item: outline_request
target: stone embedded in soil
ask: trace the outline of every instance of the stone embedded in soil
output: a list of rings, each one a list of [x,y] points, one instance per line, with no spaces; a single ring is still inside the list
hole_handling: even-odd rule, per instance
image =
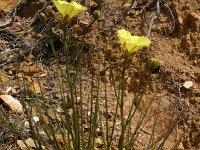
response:
[[[54,120],[54,119],[61,120],[61,119],[57,111],[53,108],[49,108],[48,110],[47,108],[47,114],[50,118]]]
[[[23,107],[19,101],[10,95],[1,95],[0,98],[4,103],[6,105],[14,112],[21,113],[23,112]]]
[[[5,13],[9,12],[17,6],[22,0],[0,0],[0,5],[1,3],[0,7],[0,11],[2,12],[6,12]]]
[[[95,146],[98,148],[102,147],[103,143],[100,137],[98,138],[96,138],[95,141]]]
[[[188,14],[184,20],[184,24],[186,25],[186,28],[190,28],[192,32],[199,32],[200,24],[200,17],[197,13],[193,12],[189,13]]]
[[[27,121],[24,122],[24,127],[27,128],[31,127],[30,126],[29,122]]]
[[[28,146],[32,148],[36,148],[36,146],[33,139],[31,138],[29,138],[25,140],[25,142]]]
[[[33,116],[32,118],[35,123],[39,122],[39,117],[37,116]]]
[[[27,150],[28,149],[24,142],[21,140],[17,140],[17,146],[22,150]]]
[[[42,70],[42,69],[36,66],[24,66],[19,68],[19,72],[22,72],[26,74],[27,75],[28,75],[41,72]]]
[[[56,114],[54,113],[56,113],[54,109],[53,108],[49,108],[48,110],[47,108],[47,113],[50,118],[52,119],[56,119]]]
[[[19,79],[24,77],[24,74],[22,73],[18,73],[17,72],[16,77]]]
[[[8,87],[5,92],[8,94],[12,89],[12,87]]]
[[[42,115],[42,120],[45,124],[49,124],[49,120],[48,116],[44,115]]]
[[[27,92],[31,94],[37,94],[41,92],[41,89],[39,84],[35,83],[31,84],[30,84],[27,89]]]
[[[180,143],[178,147],[177,146],[177,150],[184,150],[185,149],[183,145],[183,143]]]
[[[9,82],[9,78],[5,76],[7,75],[4,75],[6,74],[0,73],[0,81],[4,83],[5,83]]]
[[[60,105],[56,108],[56,111],[59,113],[63,113],[64,111],[63,107]]]
[[[183,87],[187,89],[191,88],[193,86],[193,82],[191,81],[186,81],[185,83],[184,81]]]
[[[189,53],[190,54],[192,50],[192,47],[191,36],[192,35],[188,34],[187,35],[183,37],[181,41],[181,45],[182,49]]]
[[[68,142],[68,138],[66,135],[66,141],[64,141],[63,136],[62,134],[55,134],[55,138],[56,142],[60,145],[58,146],[61,146],[61,148],[64,148],[65,143],[69,144],[66,142]],[[72,139],[71,141],[70,139],[70,145],[73,150],[73,148]],[[52,139],[54,142],[53,136]],[[67,136],[67,132],[66,130],[66,134]]]
[[[35,150],[36,146],[33,139],[31,138],[26,139],[25,141],[22,141],[22,140],[17,140],[17,144],[19,148],[20,148],[21,150],[27,150],[27,149],[34,148]],[[26,142],[24,143],[24,142]],[[27,146],[26,145],[27,144]],[[26,144],[25,143],[26,143]],[[28,147],[27,147],[28,146]]]
[[[63,146],[64,144],[63,136],[60,134],[56,134],[55,136],[56,142]]]

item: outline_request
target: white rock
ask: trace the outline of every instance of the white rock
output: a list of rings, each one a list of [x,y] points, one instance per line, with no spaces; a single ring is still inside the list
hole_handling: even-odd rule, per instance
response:
[[[39,121],[39,117],[37,116],[33,116],[32,118],[35,123],[37,123]]]
[[[5,104],[13,111],[18,113],[22,113],[23,111],[23,107],[19,101],[10,95],[0,95],[0,98],[4,103]]]
[[[64,111],[61,105],[59,105],[56,110],[58,113],[63,113]]]
[[[185,83],[184,81],[183,87],[187,89],[191,88],[193,86],[193,82],[191,81],[186,81]]]

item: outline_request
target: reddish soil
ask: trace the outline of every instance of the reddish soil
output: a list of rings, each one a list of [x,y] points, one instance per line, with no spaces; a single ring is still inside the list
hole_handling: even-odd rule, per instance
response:
[[[150,80],[139,108],[132,125],[139,119],[139,115],[147,106],[153,98],[153,104],[147,117],[150,121],[142,128],[142,131],[135,145],[134,149],[145,149],[151,133],[150,127],[153,125],[152,116],[158,115],[159,117],[156,132],[159,135],[166,127],[170,127],[170,122],[172,114],[176,113],[179,120],[178,124],[171,134],[165,145],[165,149],[171,149],[177,140],[182,137],[179,149],[200,149],[200,41],[200,4],[198,0],[169,0],[168,2],[160,0],[160,12],[159,18],[153,22],[150,37],[152,41],[151,46],[136,53],[130,61],[130,66],[126,75],[127,83],[125,98],[126,114],[130,106],[129,102],[132,101],[134,87],[143,87],[148,76],[152,59],[159,59],[161,64],[159,69],[151,75]],[[48,102],[48,96],[56,93],[57,87],[55,83],[55,63],[53,58],[50,53],[50,48],[44,38],[38,40],[36,35],[40,32],[46,29],[36,18],[34,15],[38,9],[47,10],[44,6],[48,3],[44,0],[32,0],[26,3],[22,3],[15,7],[19,8],[13,17],[12,21],[5,25],[0,21],[0,51],[0,95],[4,94],[7,88],[17,86],[20,79],[19,74],[17,70],[22,66],[29,66],[36,65],[43,70],[41,74],[45,74],[41,79],[41,83],[45,92],[47,97],[45,100],[48,106],[57,105],[58,101]],[[112,48],[112,60],[119,69],[122,65],[122,51],[116,33],[118,29],[124,28],[129,31],[134,35],[147,35],[151,17],[156,14],[156,1],[144,0],[140,1],[135,9],[130,10],[128,14],[126,13],[127,3],[120,0],[97,0],[94,2],[90,0],[86,0],[86,6],[91,10],[95,8],[101,9],[102,17],[93,24],[91,29],[85,39],[86,44],[83,50],[85,57],[83,67],[85,80],[84,85],[85,91],[84,95],[87,96],[87,90],[90,85],[91,77],[93,74],[98,72],[98,67],[100,67],[100,71],[104,72],[108,66],[105,62],[105,54],[108,48]],[[100,98],[104,96],[104,83],[108,81],[109,104],[111,109],[110,114],[114,113],[113,103],[114,99],[114,93],[109,80],[109,73],[107,73],[103,76],[100,85],[101,89]],[[80,15],[74,23],[79,22],[83,27],[93,20],[90,11]],[[13,141],[9,139],[0,139],[0,149],[8,149],[9,145],[13,150],[17,138],[11,138]],[[15,122],[24,123],[27,118],[23,115],[12,114],[7,108],[4,108],[10,116],[10,120]],[[77,50],[80,35],[76,34],[75,41],[71,46],[71,50]],[[55,23],[49,22],[48,26],[54,28],[55,32],[60,33],[59,26]],[[19,90],[15,92],[11,91],[10,94],[22,101]],[[192,81],[193,86],[188,89],[182,86],[187,81]],[[62,60],[62,53],[58,39],[56,48],[60,53],[60,57]],[[0,135],[7,128],[0,125]],[[37,73],[35,73],[26,78],[27,82],[32,77],[34,78]],[[119,78],[119,73],[116,68],[115,79]],[[101,100],[102,111],[104,111],[103,98]],[[72,53],[71,60],[77,54]],[[115,139],[119,138],[116,132]],[[159,106],[159,110],[155,109]]]

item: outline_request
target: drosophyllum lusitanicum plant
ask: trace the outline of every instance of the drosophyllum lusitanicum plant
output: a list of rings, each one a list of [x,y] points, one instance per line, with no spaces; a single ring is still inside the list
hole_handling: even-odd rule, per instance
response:
[[[125,30],[126,29],[121,29],[117,31],[117,34],[123,50],[124,54],[124,59],[121,78],[121,94],[118,102],[119,104],[121,119],[121,132],[119,145],[119,149],[123,149],[125,146],[125,133],[127,129],[128,124],[130,123],[131,117],[126,119],[125,121],[124,116],[124,94],[126,85],[125,84],[125,75],[127,67],[127,60],[135,54],[136,52],[145,47],[149,47],[151,43],[151,41],[148,37],[140,36],[132,36],[130,32]],[[130,111],[132,111],[131,109]]]
[[[63,45],[66,58],[66,77],[65,74],[57,62],[59,69],[60,67],[60,72],[62,72],[63,76],[65,76],[70,88],[70,97],[72,102],[73,110],[72,120],[73,124],[72,131],[70,135],[70,136],[75,138],[73,139],[81,142],[79,142],[73,141],[73,147],[76,148],[80,149],[79,144],[82,143],[82,147],[86,147],[90,149],[94,148],[95,130],[97,126],[96,122],[98,110],[98,100],[96,101],[95,108],[94,118],[92,120],[90,126],[91,127],[88,142],[87,144],[84,144],[83,139],[85,138],[80,136],[80,131],[83,132],[82,122],[80,125],[80,121],[78,118],[80,114],[76,111],[78,110],[76,104],[77,97],[73,94],[76,92],[75,85],[74,86],[75,81],[71,77],[69,71],[68,62],[67,58],[69,49],[68,42],[69,42],[67,36],[67,30],[66,26],[74,16],[78,15],[78,14],[87,10],[87,8],[73,1],[72,2],[68,2],[59,0],[52,0],[55,5],[61,16],[61,20],[63,24],[63,33],[64,31]],[[119,149],[123,149],[125,145],[124,141],[125,135],[125,131],[130,118],[126,120],[124,120],[124,103],[125,81],[125,74],[127,67],[127,60],[138,51],[144,47],[148,47],[151,43],[150,39],[148,37],[138,36],[132,36],[130,32],[129,32],[124,29],[121,29],[117,31],[117,34],[119,38],[120,43],[124,53],[124,59],[121,78],[122,85],[121,93],[120,91],[120,96],[117,101],[118,101],[117,107],[121,108],[120,109],[121,119],[121,133],[119,145]],[[111,143],[112,143],[113,135],[110,136],[112,137],[106,137],[105,147],[106,149],[110,149]],[[55,55],[54,45],[53,47],[53,42],[51,41],[52,48]],[[95,16],[99,16],[100,15],[97,10]],[[98,19],[98,17],[94,18],[96,17],[93,18]],[[90,24],[89,27],[91,26]],[[78,127],[81,126],[80,128]],[[114,125],[113,128],[114,130]],[[82,137],[82,141],[81,140]]]
[[[87,144],[83,143],[85,137],[80,137],[80,132],[83,136],[83,128],[82,123],[78,118],[82,113],[79,114],[78,111],[76,104],[77,97],[74,94],[76,90],[74,85],[75,81],[71,77],[69,71],[68,62],[67,58],[69,49],[68,42],[69,42],[67,36],[67,30],[66,26],[74,16],[78,15],[78,14],[87,10],[87,8],[73,1],[72,2],[68,2],[59,0],[52,0],[55,5],[61,16],[61,20],[63,25],[64,38],[63,39],[63,45],[66,58],[66,77],[65,74],[57,62],[57,65],[61,73],[64,78],[65,76],[70,88],[70,97],[72,102],[73,110],[72,120],[73,124],[72,131],[74,131],[69,134],[72,138],[72,140],[74,136],[73,144],[74,149],[78,148],[79,150],[80,148],[80,143],[82,143],[82,148],[90,149],[94,149],[95,130],[97,126],[96,119],[97,119],[98,107],[98,100],[96,101],[95,108],[94,118],[90,120],[92,120],[90,126],[91,127]],[[141,36],[132,36],[130,32],[129,32],[124,29],[117,30],[117,34],[119,38],[120,43],[124,53],[124,59],[121,78],[122,80],[122,88],[120,94],[120,96],[117,101],[117,106],[115,106],[120,108],[121,118],[121,133],[119,145],[119,149],[123,149],[125,145],[124,141],[125,135],[125,131],[130,118],[126,120],[124,120],[124,103],[125,81],[125,74],[127,67],[127,60],[138,51],[144,47],[148,47],[149,46],[151,42],[149,38]],[[111,137],[106,136],[105,148],[109,150],[113,139],[113,135],[112,133]],[[54,47],[53,45],[53,41],[51,41],[52,48],[54,55],[55,53]],[[97,16],[100,14],[96,12]],[[75,140],[79,141],[78,142],[74,141]],[[113,124],[113,128],[114,130],[114,126]],[[98,17],[95,18],[98,19]],[[91,26],[90,24],[89,27]]]
[[[76,77],[70,75],[70,71],[68,63],[69,63],[68,59],[69,47],[68,43],[69,43],[68,33],[66,25],[70,22],[72,18],[78,15],[78,14],[87,10],[87,8],[73,1],[69,2],[58,0],[53,0],[53,2],[60,14],[62,23],[64,36],[62,41],[66,59],[66,70],[63,70],[57,61],[56,61],[58,69],[61,73],[61,74],[66,80],[68,84],[70,91],[70,100],[72,103],[72,107],[73,111],[72,116],[72,125],[66,123],[68,137],[71,137],[73,145],[73,149],[94,149],[95,145],[96,128],[98,127],[97,121],[98,107],[98,100],[97,98],[93,109],[94,113],[93,117],[94,118],[90,117],[89,133],[87,142],[85,142],[84,132],[82,112],[77,108],[77,104],[76,81]],[[126,130],[129,123],[132,117],[124,119],[124,105],[125,81],[125,75],[127,67],[127,60],[131,58],[135,53],[144,47],[150,47],[151,41],[148,37],[140,36],[132,36],[130,32],[129,32],[124,29],[117,30],[118,39],[121,44],[121,48],[123,49],[124,55],[123,67],[121,73],[121,81],[122,85],[118,97],[116,97],[117,101],[116,110],[119,107],[121,119],[121,133],[119,141],[119,149],[121,150],[126,146],[125,142]],[[104,149],[110,149],[113,139],[113,134],[106,136],[104,140]],[[50,40],[52,51],[56,57],[56,52],[53,43],[53,39]],[[97,10],[94,15],[94,20],[96,20],[100,14]],[[115,122],[114,120],[112,129],[114,132]],[[81,58],[81,49],[79,55],[79,62]],[[63,100],[63,107],[66,112],[64,105],[65,103]],[[69,122],[67,116],[65,122]],[[88,26],[90,27],[94,21]],[[76,70],[77,72],[81,70],[81,65],[80,70]],[[80,100],[82,103],[82,96]],[[80,106],[82,111],[82,105],[81,106]]]

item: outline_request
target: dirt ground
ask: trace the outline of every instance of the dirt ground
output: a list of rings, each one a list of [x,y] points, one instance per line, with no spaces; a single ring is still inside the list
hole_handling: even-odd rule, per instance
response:
[[[122,54],[116,33],[118,29],[124,28],[129,31],[134,35],[150,35],[152,42],[151,46],[136,53],[131,61],[131,65],[126,75],[127,79],[127,83],[125,99],[125,106],[129,109],[129,103],[133,96],[133,89],[135,85],[139,86],[144,85],[152,59],[159,59],[161,63],[160,68],[151,76],[147,90],[138,111],[145,109],[149,99],[155,98],[154,107],[159,103],[160,111],[155,113],[152,106],[149,116],[159,112],[159,124],[157,130],[160,131],[162,127],[167,127],[172,113],[175,109],[182,113],[177,127],[172,133],[168,141],[166,142],[165,149],[171,149],[178,138],[182,137],[181,143],[178,149],[200,149],[200,41],[200,5],[199,0],[167,0],[169,1],[159,0],[160,12],[158,12],[157,0],[142,0],[138,2],[136,8],[131,9],[127,12],[129,2],[121,0],[86,0],[86,5],[89,11],[80,15],[77,19],[73,20],[73,24],[79,23],[84,29],[92,19],[91,11],[95,9],[100,9],[102,14],[99,20],[94,23],[85,38],[86,43],[83,50],[85,59],[83,66],[85,83],[83,88],[87,89],[90,85],[87,81],[90,81],[92,74],[97,71],[99,65],[101,71],[106,69],[105,57],[105,53],[108,48],[112,48],[113,56],[113,61],[120,65]],[[24,100],[21,96],[19,89],[18,82],[22,80],[22,73],[25,74],[26,81],[29,82],[39,74],[42,86],[46,97],[45,101],[49,107],[52,105],[58,105],[57,100],[59,96],[56,93],[57,86],[55,82],[55,61],[51,54],[50,46],[45,38],[41,37],[41,33],[49,27],[50,27],[58,33],[60,32],[57,25],[50,18],[46,28],[37,18],[37,11],[48,12],[48,5],[53,5],[46,0],[32,0],[24,2],[17,0],[10,3],[4,0],[0,0],[0,95],[7,94],[11,95],[19,100]],[[3,138],[3,134],[13,134],[6,132],[6,127],[0,125],[0,149],[17,149],[14,145],[17,139],[9,136]],[[150,131],[148,127],[153,123],[151,122],[144,127],[134,149],[145,149],[145,144],[149,138]],[[25,122],[27,118],[23,115],[19,115],[11,112],[8,108],[4,108],[9,115],[11,121],[18,122],[21,124]],[[25,71],[24,66],[37,66],[38,70],[29,74]],[[105,80],[102,78],[100,98],[104,96],[104,84],[109,75],[105,74]],[[111,85],[108,84],[108,90],[111,106],[114,95]],[[71,49],[77,49],[78,45],[76,42],[80,40],[78,34],[76,34],[75,43],[72,43]],[[188,81],[192,81],[192,86],[186,89],[183,85]],[[61,51],[60,43],[56,40],[56,50]],[[160,17],[152,22],[151,18],[156,15]],[[70,58],[73,61],[75,55],[72,51]],[[48,101],[49,96],[56,101]],[[139,112],[135,117],[136,121],[139,116]],[[62,61],[62,52],[60,52],[60,57]],[[31,86],[28,88],[31,93]],[[153,26],[150,28],[151,22]]]

